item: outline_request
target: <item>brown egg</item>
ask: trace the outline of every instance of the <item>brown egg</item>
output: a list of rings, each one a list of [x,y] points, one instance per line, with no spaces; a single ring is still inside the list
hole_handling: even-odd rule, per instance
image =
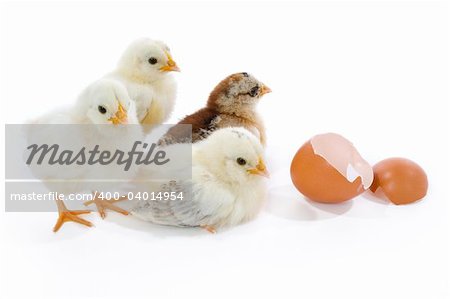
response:
[[[402,158],[390,158],[377,163],[373,168],[375,177],[372,185],[370,189],[377,197],[385,197],[395,204],[399,205],[412,203],[424,197],[427,193],[428,185],[427,175],[421,167],[414,162],[410,160]],[[376,192],[379,188],[381,192]]]
[[[371,167],[359,154],[352,144],[347,139],[337,134],[329,133],[315,136],[304,144],[298,151],[292,160],[291,169],[291,177],[295,186],[303,195],[312,200],[323,203],[338,203],[351,199],[365,191],[371,184],[373,180],[373,172]]]

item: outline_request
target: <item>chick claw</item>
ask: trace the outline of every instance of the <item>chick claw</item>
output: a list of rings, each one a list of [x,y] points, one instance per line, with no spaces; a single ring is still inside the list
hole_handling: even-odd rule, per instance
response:
[[[53,232],[57,232],[62,226],[65,222],[69,222],[70,221],[74,222],[79,223],[86,226],[91,227],[94,225],[90,222],[77,216],[77,215],[86,214],[90,213],[92,211],[86,210],[72,210],[74,211],[68,210],[65,206],[60,208],[59,209],[59,216],[57,221],[53,229]]]
[[[216,230],[213,226],[205,225],[201,225],[200,227],[204,229],[210,233],[214,234],[215,232],[216,234]]]
[[[124,215],[129,215],[129,212],[119,207],[115,206],[112,202],[117,202],[125,200],[129,199],[128,198],[127,196],[121,196],[120,198],[116,199],[115,198],[111,199],[106,199],[99,196],[101,195],[97,192],[93,192],[94,198],[84,203],[85,207],[93,203],[96,205],[98,212],[103,220],[106,216],[106,209],[110,210],[115,211]]]

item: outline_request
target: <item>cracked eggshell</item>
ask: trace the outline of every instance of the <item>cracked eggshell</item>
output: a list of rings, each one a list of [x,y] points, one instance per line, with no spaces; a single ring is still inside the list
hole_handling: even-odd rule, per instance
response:
[[[370,188],[375,195],[380,198],[386,198],[393,203],[397,205],[408,204],[420,200],[426,195],[428,187],[428,180],[425,171],[416,163],[410,160],[402,158],[390,158],[379,162],[373,168],[375,176],[372,186]]]
[[[333,133],[328,133],[315,136],[305,143],[297,152],[292,161],[291,168],[291,178],[296,188],[304,195],[311,200],[323,203],[339,203],[353,198],[362,193],[371,186],[373,179],[373,173],[371,165],[362,158],[351,142],[340,135]]]

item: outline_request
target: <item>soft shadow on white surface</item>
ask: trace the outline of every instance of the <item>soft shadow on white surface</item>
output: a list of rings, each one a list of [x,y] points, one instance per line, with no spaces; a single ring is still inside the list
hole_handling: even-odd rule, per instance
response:
[[[379,198],[368,192],[366,192],[359,196],[344,202],[336,204],[327,204],[315,202],[305,197],[297,191],[293,185],[278,185],[270,188],[265,211],[277,217],[289,220],[304,221],[317,221],[340,217],[367,219],[385,218],[387,213],[391,210],[399,207],[390,204],[390,202]]]
[[[140,220],[130,215],[126,216],[112,211],[107,211],[107,216],[103,220],[95,210],[92,213],[83,215],[83,219],[90,221],[94,226],[89,227],[72,222],[66,222],[58,232],[54,233],[52,230],[58,216],[58,212],[38,213],[9,213],[15,217],[22,218],[24,222],[32,218],[36,224],[33,228],[27,227],[23,227],[18,231],[16,236],[17,240],[26,240],[33,241],[37,243],[56,243],[68,241],[80,241],[100,233],[105,234],[111,234],[111,232],[120,234],[127,234],[127,231],[132,231],[154,237],[159,238],[209,236],[213,234],[199,228],[184,228],[164,226],[154,224]]]
[[[269,189],[269,196],[266,208],[267,212],[281,218],[300,221],[314,221],[327,219],[339,216],[347,212],[352,206],[352,201],[348,201],[340,204],[333,205],[316,203],[309,200],[297,192],[292,185],[284,185],[282,186],[273,187]]]
[[[362,198],[363,196],[365,200],[366,199],[372,202],[383,205],[390,205],[390,202],[386,199],[380,198],[376,196],[371,192],[369,191],[365,191],[361,196]]]
[[[352,207],[353,205],[353,200],[350,200],[343,202],[335,204],[328,204],[315,202],[305,197],[303,197],[306,202],[318,209],[334,215],[341,215],[348,212]]]
[[[111,212],[105,219],[105,221],[113,223],[119,227],[124,230],[128,229],[142,232],[147,233],[153,236],[164,238],[168,237],[181,236],[186,236],[186,237],[207,235],[211,234],[206,231],[202,229],[198,228],[187,228],[158,225],[143,221],[131,215],[126,216],[118,214]]]

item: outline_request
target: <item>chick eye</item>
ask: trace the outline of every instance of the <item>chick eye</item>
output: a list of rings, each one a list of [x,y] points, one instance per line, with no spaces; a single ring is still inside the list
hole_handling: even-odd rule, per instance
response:
[[[243,158],[240,157],[236,159],[236,161],[239,165],[244,166],[242,165],[246,165],[247,161]]]
[[[247,72],[243,72],[242,75],[245,77],[249,77],[249,74]]]
[[[98,106],[98,110],[101,114],[105,114],[107,111],[107,109],[103,106],[99,105],[101,106]]]
[[[256,86],[252,88],[249,93],[250,96],[253,97],[257,96],[257,95],[259,91],[259,86]]]
[[[157,63],[157,59],[154,57],[150,57],[152,58],[149,58],[148,62],[153,65]]]

